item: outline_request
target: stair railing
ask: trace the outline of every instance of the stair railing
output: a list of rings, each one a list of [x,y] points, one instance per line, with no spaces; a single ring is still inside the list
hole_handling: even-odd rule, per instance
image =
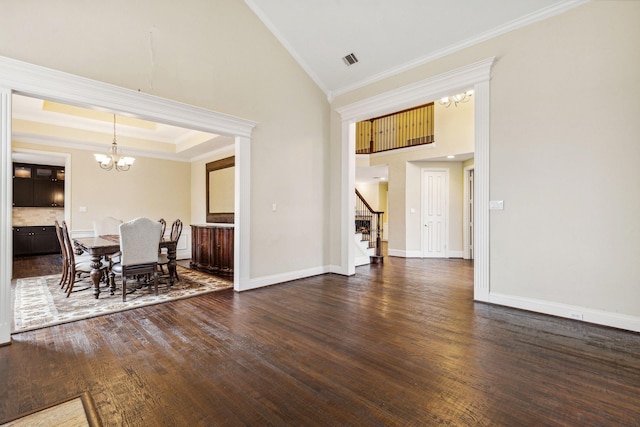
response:
[[[368,240],[369,248],[375,248],[375,256],[371,256],[371,261],[377,263],[382,259],[381,243],[382,233],[382,219],[383,211],[375,211],[356,188],[355,220],[356,232],[362,233],[363,239]]]

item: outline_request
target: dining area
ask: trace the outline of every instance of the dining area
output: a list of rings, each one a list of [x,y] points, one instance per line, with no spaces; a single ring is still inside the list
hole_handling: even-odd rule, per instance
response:
[[[176,264],[176,250],[183,226],[179,218],[171,224],[170,232],[166,234],[167,222],[163,219],[157,220],[141,217],[125,222],[110,216],[93,221],[94,236],[90,237],[71,237],[66,222],[54,223],[60,244],[62,257],[62,271],[59,284],[68,298],[77,290],[76,285],[88,276],[94,298],[98,300],[103,289],[108,290],[110,295],[114,295],[119,285],[123,303],[127,301],[127,295],[145,288],[152,290],[154,295],[158,296],[158,284],[161,279],[171,288],[179,279]]]

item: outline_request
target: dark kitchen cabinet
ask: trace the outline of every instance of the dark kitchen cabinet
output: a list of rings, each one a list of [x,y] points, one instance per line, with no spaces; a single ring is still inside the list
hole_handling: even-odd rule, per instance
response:
[[[27,178],[21,178],[13,177],[13,206],[20,207],[26,207],[33,206],[34,195],[34,180]]]
[[[21,256],[51,254],[60,253],[60,247],[55,230],[55,226],[27,226],[23,227],[13,227],[13,252],[14,256]]]
[[[225,276],[232,276],[234,269],[234,227],[229,227],[192,225],[192,256],[191,267],[214,274]]]
[[[65,171],[63,167],[14,163],[13,190],[14,194],[13,201],[13,206],[20,207],[64,207],[64,187]]]

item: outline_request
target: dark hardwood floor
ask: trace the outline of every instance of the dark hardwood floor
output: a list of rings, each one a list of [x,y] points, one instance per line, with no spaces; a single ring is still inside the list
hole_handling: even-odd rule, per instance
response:
[[[105,426],[295,425],[350,426],[370,425],[541,426],[640,426],[640,334],[474,302],[472,262],[461,260],[427,260],[386,257],[383,266],[359,266],[356,276],[323,275],[242,293],[229,290],[14,335],[12,345],[0,348],[0,421],[85,391],[90,391]]]

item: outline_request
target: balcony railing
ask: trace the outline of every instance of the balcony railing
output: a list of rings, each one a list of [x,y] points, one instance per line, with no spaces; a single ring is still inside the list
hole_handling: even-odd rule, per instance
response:
[[[369,154],[414,146],[434,143],[434,104],[430,104],[356,123],[356,154]]]

